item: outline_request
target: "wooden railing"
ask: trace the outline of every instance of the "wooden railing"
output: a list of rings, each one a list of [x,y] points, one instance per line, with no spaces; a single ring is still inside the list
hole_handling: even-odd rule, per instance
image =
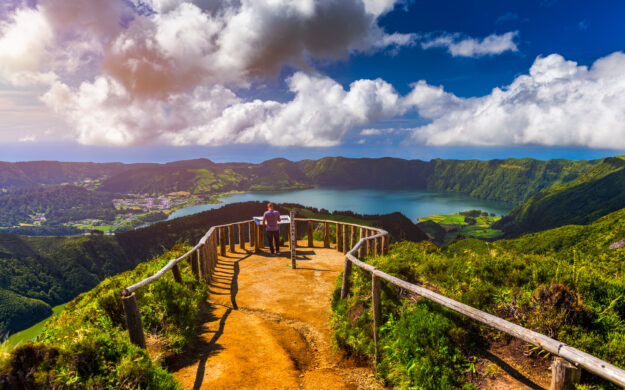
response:
[[[307,222],[308,247],[313,247],[313,223],[323,224],[323,248],[330,248],[331,225],[335,226],[336,240],[336,250],[346,254],[340,298],[345,299],[349,295],[352,264],[370,273],[372,280],[372,292],[373,336],[376,363],[379,355],[377,330],[381,324],[380,285],[382,280],[423,297],[490,327],[548,351],[555,356],[552,366],[551,390],[573,389],[575,383],[579,382],[582,368],[620,386],[625,386],[625,371],[611,364],[561,342],[493,315],[451,299],[418,285],[412,284],[383,272],[359,259],[368,256],[384,254],[388,251],[389,237],[385,230],[378,228],[349,223],[318,219],[295,218],[291,212],[291,225],[289,231],[292,268],[296,269],[297,223]],[[227,245],[232,253],[236,250],[235,228],[238,232],[238,241],[241,249],[245,249],[245,230],[247,229],[250,246],[259,252],[264,246],[264,228],[250,220],[211,227],[195,246],[185,254],[171,261],[155,274],[123,290],[122,299],[131,341],[145,349],[145,341],[135,291],[157,280],[170,271],[177,282],[182,282],[177,263],[187,259],[191,264],[192,271],[195,277],[209,283],[219,255],[225,256]]]

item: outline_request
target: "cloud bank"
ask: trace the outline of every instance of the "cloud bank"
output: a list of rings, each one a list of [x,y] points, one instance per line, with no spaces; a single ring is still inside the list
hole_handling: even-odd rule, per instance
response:
[[[263,143],[280,146],[331,146],[340,144],[350,130],[357,128],[361,137],[381,136],[406,137],[403,142],[432,145],[566,145],[625,149],[625,54],[618,52],[598,60],[589,68],[554,54],[536,59],[527,73],[483,97],[462,98],[422,80],[413,84],[409,93],[401,96],[392,85],[381,79],[353,81],[347,88],[314,70],[315,61],[347,59],[352,53],[391,50],[417,44],[425,48],[444,47],[452,56],[477,57],[518,51],[515,31],[479,39],[457,34],[422,37],[412,34],[386,33],[378,24],[378,18],[395,7],[395,0],[226,0],[222,1],[140,0],[42,0],[36,3],[13,2],[0,11],[0,82],[41,92],[41,100],[71,127],[70,134],[58,134],[85,144],[126,146],[155,143],[173,145],[221,145],[235,143]],[[278,76],[285,65],[297,69],[286,81],[292,99],[285,101],[250,99],[245,96],[250,86]],[[429,124],[399,131],[375,129],[376,123],[415,111]],[[17,138],[32,140],[32,134],[20,134]]]
[[[617,52],[597,60],[590,68],[567,60],[556,54],[537,58],[526,75],[519,76],[509,85],[503,88],[496,88],[488,95],[477,98],[462,99],[441,90],[427,98],[417,90],[422,88],[431,91],[431,87],[421,83],[416,85],[411,95],[420,115],[432,121],[427,125],[413,129],[408,142],[433,145],[525,145],[529,144],[548,145],[585,146],[594,148],[625,149],[625,53]]]
[[[413,34],[387,34],[377,25],[377,18],[392,9],[397,0],[231,0],[218,2],[167,0],[108,0],[85,2],[81,0],[42,0],[30,6],[16,4],[13,10],[5,14],[0,25],[0,78],[16,86],[34,86],[48,88],[41,101],[70,124],[79,142],[87,144],[131,145],[155,142],[177,144],[221,144],[235,142],[264,142],[276,145],[302,144],[312,146],[336,145],[350,127],[399,112],[386,100],[392,87],[378,80],[356,81],[347,92],[331,79],[316,75],[313,61],[347,59],[351,53],[393,49],[414,43]],[[248,100],[238,95],[255,82],[277,77],[286,65],[302,70],[289,79],[288,84],[295,97],[291,102]]]

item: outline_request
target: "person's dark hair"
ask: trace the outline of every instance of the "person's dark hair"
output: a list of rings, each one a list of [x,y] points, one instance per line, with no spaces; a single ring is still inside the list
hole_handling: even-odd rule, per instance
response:
[[[267,207],[272,209],[274,208],[274,204],[271,202],[270,201],[267,205]]]

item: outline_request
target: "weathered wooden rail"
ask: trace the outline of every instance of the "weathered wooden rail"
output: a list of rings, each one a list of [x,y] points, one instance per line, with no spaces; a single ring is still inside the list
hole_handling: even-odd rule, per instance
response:
[[[336,237],[336,250],[346,254],[340,298],[345,299],[349,295],[351,283],[352,264],[370,273],[372,280],[372,295],[373,333],[376,362],[379,356],[378,347],[378,329],[381,324],[380,285],[384,280],[393,285],[416,294],[481,323],[538,347],[553,354],[551,390],[574,389],[574,385],[579,382],[582,368],[615,384],[625,387],[625,370],[624,370],[564,343],[456,301],[418,285],[412,284],[387,274],[358,258],[383,254],[388,251],[389,237],[385,230],[369,226],[329,220],[297,218],[291,212],[291,223],[289,229],[292,268],[296,269],[297,223],[307,223],[308,247],[314,247],[313,224],[323,224],[323,248],[330,248],[331,227],[333,224]],[[122,299],[128,329],[131,341],[145,349],[145,341],[138,304],[134,292],[161,278],[170,270],[176,282],[182,282],[178,264],[185,259],[190,262],[192,271],[196,278],[209,284],[219,255],[225,256],[227,245],[231,252],[235,252],[235,230],[238,231],[239,247],[245,251],[245,233],[247,229],[249,245],[259,252],[264,246],[264,228],[251,221],[243,221],[211,227],[195,246],[185,254],[171,261],[155,274],[123,290]]]

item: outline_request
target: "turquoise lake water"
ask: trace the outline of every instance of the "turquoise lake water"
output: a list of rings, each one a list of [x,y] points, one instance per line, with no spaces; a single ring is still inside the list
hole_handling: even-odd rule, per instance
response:
[[[471,209],[478,209],[499,215],[507,214],[513,207],[511,203],[478,199],[464,194],[415,190],[380,190],[358,189],[320,188],[302,190],[271,192],[253,192],[232,195],[221,199],[222,203],[218,204],[206,204],[187,207],[176,211],[170,215],[168,219],[172,219],[218,208],[226,204],[250,201],[271,201],[277,203],[296,203],[306,206],[326,209],[331,212],[336,211],[349,210],[361,214],[386,214],[399,211],[415,222],[421,217],[438,214],[452,214]]]

